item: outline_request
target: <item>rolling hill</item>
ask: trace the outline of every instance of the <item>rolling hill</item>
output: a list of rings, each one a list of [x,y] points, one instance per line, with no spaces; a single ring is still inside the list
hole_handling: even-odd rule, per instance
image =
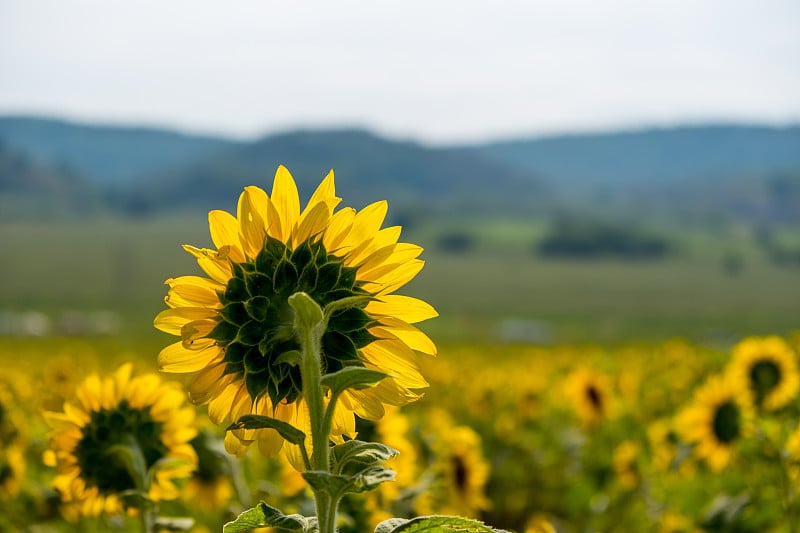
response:
[[[556,210],[593,211],[607,214],[701,220],[735,217],[768,222],[774,220],[800,221],[800,126],[706,125],[506,140],[473,146],[431,147],[409,140],[386,139],[361,129],[302,130],[279,133],[243,142],[218,136],[190,135],[166,129],[80,124],[36,117],[0,117],[0,139],[5,163],[0,167],[0,186],[20,188],[22,182],[31,181],[23,196],[5,191],[4,218],[22,210],[10,198],[70,198],[66,201],[55,201],[53,213],[72,211],[80,213],[96,208],[141,215],[171,210],[233,209],[236,197],[244,185],[259,184],[268,189],[276,167],[283,163],[293,172],[304,198],[331,167],[336,171],[338,189],[357,207],[378,199],[389,198],[399,216],[459,212],[479,214],[539,214]]]

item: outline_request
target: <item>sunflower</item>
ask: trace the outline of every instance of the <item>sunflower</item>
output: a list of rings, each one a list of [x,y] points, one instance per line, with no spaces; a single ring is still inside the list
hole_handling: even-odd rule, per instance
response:
[[[438,315],[425,301],[392,293],[412,279],[423,268],[420,246],[398,242],[400,227],[381,228],[388,209],[385,201],[376,202],[359,211],[347,207],[334,212],[340,201],[335,194],[333,171],[320,184],[301,213],[297,186],[286,167],[279,167],[275,175],[271,196],[258,187],[248,186],[240,196],[236,216],[220,210],[209,213],[210,234],[216,250],[184,245],[208,277],[184,276],[167,280],[169,290],[165,300],[169,308],[156,316],[155,327],[182,339],[161,351],[158,364],[162,371],[188,374],[189,399],[196,404],[208,403],[209,418],[218,425],[251,413],[276,417],[309,432],[308,409],[302,394],[301,370],[289,362],[286,355],[301,349],[293,331],[294,313],[287,300],[293,294],[302,290],[323,307],[344,297],[364,297],[360,304],[332,313],[322,340],[322,371],[329,374],[352,365],[380,371],[389,376],[372,388],[346,391],[339,399],[333,430],[334,439],[355,435],[354,415],[374,421],[384,415],[384,405],[403,405],[419,398],[427,383],[419,369],[419,353],[435,355],[436,348],[432,341],[412,324]],[[256,440],[263,455],[273,455],[283,448],[283,439],[272,429],[229,431],[224,444],[229,452],[239,456]],[[294,464],[301,466],[296,449],[287,451]]]
[[[540,514],[536,514],[529,518],[525,527],[525,533],[556,533],[556,530],[550,521]]]
[[[796,396],[800,387],[800,374],[795,353],[783,339],[775,336],[762,338],[752,337],[743,340],[734,347],[733,355],[728,368],[732,379],[739,383],[742,389],[750,391],[753,403],[758,407],[767,411],[773,411],[784,407]]]
[[[796,482],[800,479],[800,425],[787,437],[784,447],[784,456],[787,462],[787,469],[791,479]]]
[[[228,457],[222,450],[221,439],[217,441],[208,431],[202,430],[190,442],[198,458],[197,467],[183,491],[183,499],[188,502],[193,502],[204,510],[222,510],[234,494],[231,467]]]
[[[612,461],[615,473],[620,486],[627,490],[634,489],[639,485],[641,478],[641,474],[639,466],[640,446],[635,441],[629,440],[624,440],[614,449]]]
[[[25,474],[25,462],[22,449],[15,445],[0,449],[0,500],[11,498],[17,495],[20,488],[20,484],[24,478]]]
[[[124,495],[137,489],[135,478],[115,453],[120,445],[138,447],[150,477],[150,485],[146,496],[153,501],[173,499],[180,495],[174,481],[189,477],[197,464],[197,456],[189,441],[197,434],[193,426],[195,410],[185,404],[185,397],[178,383],[161,383],[159,375],[151,374],[131,378],[132,364],[124,364],[112,376],[102,379],[96,374],[90,375],[78,386],[74,402],[65,402],[62,412],[46,412],[46,418],[52,429],[50,436],[50,450],[45,457],[45,462],[58,468],[54,486],[61,495],[65,517],[73,519],[83,516],[96,516],[102,513],[115,514],[125,511],[129,507]]]
[[[453,514],[470,517],[475,517],[490,507],[490,502],[485,494],[485,488],[489,478],[490,467],[483,455],[481,436],[468,426],[455,425],[448,414],[441,410],[434,410],[428,414],[428,424],[436,434],[431,446],[434,457],[432,469],[435,478],[432,490],[424,492],[415,502],[415,509],[418,514]]]
[[[679,414],[676,420],[676,431],[685,442],[694,444],[694,453],[706,462],[713,471],[719,471],[729,463],[737,443],[750,433],[753,413],[751,404],[742,397],[738,384],[722,375],[712,377],[694,393],[692,403]]]
[[[607,376],[586,368],[581,368],[573,372],[566,378],[564,386],[566,395],[572,403],[582,423],[587,426],[593,426],[603,420],[610,418],[613,410],[612,405],[612,389],[611,384]]]

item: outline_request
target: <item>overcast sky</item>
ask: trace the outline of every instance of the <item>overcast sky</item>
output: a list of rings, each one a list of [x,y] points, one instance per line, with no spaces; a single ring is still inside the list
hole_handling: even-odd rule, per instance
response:
[[[246,137],[297,127],[363,126],[389,136],[411,138],[435,144],[469,142],[516,136],[713,120],[800,123],[800,0],[555,0],[475,2],[461,0],[347,1],[308,2],[249,0],[227,2],[204,0],[0,0],[0,113],[52,114],[77,120],[148,124]]]

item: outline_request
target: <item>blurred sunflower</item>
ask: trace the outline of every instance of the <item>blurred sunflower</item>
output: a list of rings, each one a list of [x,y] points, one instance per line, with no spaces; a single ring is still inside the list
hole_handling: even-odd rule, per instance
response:
[[[120,445],[139,449],[150,479],[147,497],[154,501],[173,499],[180,495],[174,481],[189,477],[197,464],[197,456],[190,443],[196,432],[193,426],[195,410],[185,405],[184,394],[178,384],[161,383],[159,376],[151,373],[131,378],[132,364],[124,364],[111,376],[104,379],[95,374],[90,375],[78,386],[74,402],[65,402],[62,412],[45,412],[46,418],[51,428],[49,453],[45,454],[45,462],[59,470],[53,484],[64,502],[63,512],[68,519],[76,519],[81,516],[96,516],[102,513],[117,514],[129,509],[124,495],[139,489],[133,475],[118,453]]]
[[[751,405],[742,395],[738,384],[722,375],[710,377],[707,382],[695,391],[691,404],[678,414],[675,423],[677,432],[684,441],[694,445],[693,453],[705,461],[714,472],[721,471],[730,461],[736,444],[751,432],[752,419],[754,414]]]
[[[222,449],[221,439],[217,440],[207,431],[200,431],[190,442],[198,458],[197,467],[183,491],[183,499],[189,502],[193,502],[205,511],[223,509],[234,494],[231,468],[228,458]]]
[[[434,410],[427,416],[429,428],[436,433],[431,446],[434,457],[432,469],[435,480],[432,489],[422,494],[415,502],[415,511],[419,514],[453,514],[470,517],[477,517],[483,511],[489,509],[490,503],[485,494],[485,488],[489,478],[490,470],[489,464],[483,456],[481,436],[468,426],[454,425],[448,414],[440,410]]]
[[[10,498],[16,496],[19,491],[21,482],[24,478],[25,472],[25,460],[23,454],[22,449],[17,446],[10,446],[5,448],[0,449],[0,499]]]
[[[800,426],[798,426],[787,438],[784,448],[785,452],[785,457],[788,463],[787,468],[789,474],[792,480],[796,482],[800,480]]]
[[[557,533],[555,528],[550,521],[540,514],[536,514],[526,521],[525,533]]]
[[[22,443],[28,440],[27,430],[29,426],[25,413],[21,411],[20,406],[25,404],[25,398],[17,396],[8,383],[0,382],[0,448],[6,447]]]
[[[672,511],[665,511],[660,518],[658,533],[700,533],[702,530],[695,525],[691,519]]]
[[[366,507],[371,511],[370,518],[370,524],[373,531],[379,522],[395,516],[402,516],[409,515],[411,511],[410,506],[415,495],[414,486],[418,479],[419,461],[417,449],[409,437],[411,425],[407,417],[401,413],[398,408],[389,408],[382,419],[375,424],[376,438],[367,440],[374,440],[382,443],[400,452],[385,462],[385,466],[392,469],[397,473],[393,482],[383,483],[375,490],[368,492],[366,499]]]
[[[800,387],[800,376],[796,355],[790,346],[782,339],[775,336],[761,338],[753,337],[744,339],[733,348],[733,355],[728,368],[732,378],[744,390],[749,390],[756,406],[767,411],[773,411],[785,406],[796,396]]]
[[[293,327],[294,314],[287,300],[294,292],[305,291],[322,307],[346,297],[363,296],[364,302],[332,314],[322,340],[323,373],[331,373],[348,366],[359,366],[380,371],[390,376],[372,388],[346,391],[340,398],[333,429],[334,436],[355,435],[354,414],[373,421],[382,417],[385,405],[403,405],[419,398],[427,383],[419,371],[418,353],[434,355],[437,349],[431,340],[412,324],[438,315],[427,302],[392,293],[409,281],[423,268],[420,246],[398,242],[400,227],[381,228],[387,211],[386,201],[375,202],[358,212],[349,207],[333,212],[341,200],[335,196],[333,172],[322,181],[301,213],[297,187],[289,171],[281,165],[275,175],[271,196],[257,186],[246,187],[239,199],[236,217],[220,210],[209,213],[210,234],[216,250],[184,246],[209,277],[187,276],[166,280],[170,288],[165,300],[170,308],[157,315],[154,326],[182,339],[161,351],[158,362],[162,371],[188,374],[189,399],[196,404],[208,403],[209,418],[217,425],[249,413],[271,415],[309,432],[307,407],[302,396],[301,370],[283,355],[299,350]],[[283,448],[283,439],[272,429],[231,431],[225,441],[226,450],[239,456],[257,439],[260,452],[270,456]],[[288,451],[295,465],[301,464],[296,450]]]
[[[634,489],[639,485],[641,477],[639,465],[640,448],[639,444],[631,440],[625,440],[615,447],[612,460],[615,474],[620,486],[624,489]]]
[[[612,413],[612,388],[608,377],[587,368],[581,368],[571,373],[565,380],[564,387],[565,393],[573,405],[580,420],[587,426],[591,426],[610,417]]]
[[[651,422],[646,429],[650,454],[648,465],[659,474],[675,470],[685,475],[694,475],[695,462],[685,460],[689,454],[687,445],[681,442],[678,434],[674,427],[674,419],[664,418]]]

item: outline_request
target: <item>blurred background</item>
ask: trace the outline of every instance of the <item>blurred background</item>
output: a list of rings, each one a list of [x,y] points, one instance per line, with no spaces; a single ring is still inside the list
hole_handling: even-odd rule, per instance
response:
[[[684,337],[703,342],[728,342],[743,334],[787,333],[798,326],[800,293],[800,6],[794,1],[504,2],[502,6],[476,2],[238,2],[233,5],[202,1],[108,3],[97,0],[32,2],[5,0],[0,13],[0,335],[122,334],[152,336],[151,318],[161,307],[165,278],[198,270],[179,244],[209,245],[205,213],[212,208],[233,211],[239,191],[249,183],[268,188],[277,165],[284,164],[295,174],[304,200],[330,168],[335,169],[339,194],[354,208],[387,198],[391,224],[402,224],[406,240],[424,245],[428,266],[406,291],[432,302],[443,316],[426,327],[439,339],[548,343]]]
[[[426,268],[402,292],[433,303],[441,317],[419,325],[438,343],[439,358],[418,361],[431,385],[423,399],[374,425],[359,420],[359,433],[404,451],[395,495],[373,493],[342,511],[354,533],[388,516],[439,513],[468,515],[520,533],[665,532],[790,532],[800,521],[800,414],[798,358],[800,317],[800,3],[795,0],[604,0],[338,2],[208,1],[1,0],[0,5],[0,367],[0,531],[75,531],[59,516],[53,469],[41,464],[48,442],[42,410],[59,410],[90,371],[111,371],[120,363],[134,361],[137,372],[156,370],[157,353],[175,339],[152,328],[153,317],[165,307],[166,278],[202,273],[181,245],[211,246],[206,213],[213,208],[234,212],[242,187],[256,184],[269,191],[277,165],[287,165],[297,181],[303,203],[330,169],[334,169],[338,195],[356,209],[385,198],[389,204],[388,225],[403,225],[402,240],[423,245]],[[207,504],[188,491],[169,513],[195,516],[202,531],[218,530],[256,499],[308,514],[310,501],[280,463],[257,455],[231,463],[221,451],[222,428],[211,428],[195,447],[224,467],[195,473],[214,500]],[[749,441],[728,396],[696,393],[705,381],[726,369],[742,338],[756,353],[741,374],[781,392],[782,411],[758,413],[762,429]],[[699,408],[705,413],[701,435],[726,453],[730,445],[746,444],[723,470],[709,469],[693,440],[675,430],[682,411]],[[81,522],[80,531],[132,531],[136,524],[111,519]],[[738,402],[752,384],[727,383]],[[200,407],[200,426],[211,426]]]

